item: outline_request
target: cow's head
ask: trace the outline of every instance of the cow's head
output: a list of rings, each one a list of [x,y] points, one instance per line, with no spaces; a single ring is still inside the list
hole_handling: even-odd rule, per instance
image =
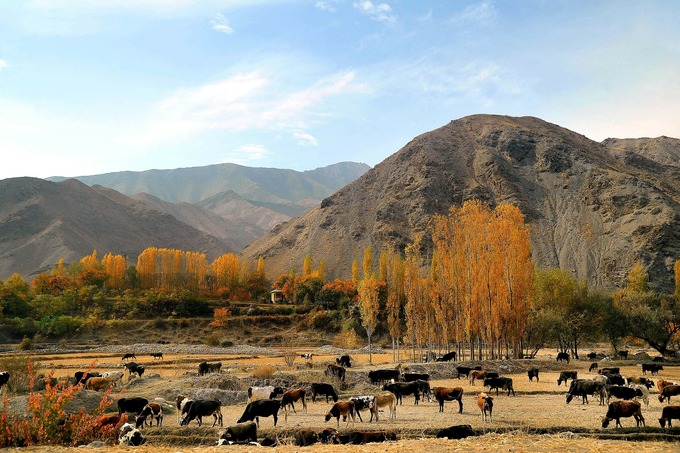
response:
[[[601,417],[602,424],[602,428],[607,428],[611,419],[610,419],[605,416],[606,417]]]

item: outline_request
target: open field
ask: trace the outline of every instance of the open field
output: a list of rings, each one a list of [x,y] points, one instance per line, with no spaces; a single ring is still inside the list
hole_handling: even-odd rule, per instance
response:
[[[494,400],[493,423],[482,423],[475,396],[484,389],[479,381],[473,386],[466,379],[455,379],[455,368],[461,362],[421,364],[402,362],[410,371],[431,373],[431,386],[461,386],[464,390],[464,414],[457,414],[457,403],[447,402],[444,413],[439,413],[436,401],[422,401],[416,407],[412,396],[405,396],[394,421],[384,419],[368,424],[369,412],[362,413],[365,422],[356,421],[354,428],[368,430],[392,430],[398,434],[400,441],[372,446],[371,451],[414,451],[488,448],[494,451],[526,450],[611,451],[680,451],[680,428],[663,431],[657,422],[664,404],[659,403],[656,388],[652,389],[649,406],[642,406],[647,428],[637,429],[632,419],[622,419],[623,429],[601,429],[600,420],[607,410],[594,399],[586,406],[578,400],[565,404],[566,385],[558,387],[556,381],[561,370],[576,370],[583,379],[592,376],[588,371],[589,361],[573,361],[569,365],[556,362],[548,355],[532,360],[488,361],[482,364],[484,368],[513,378],[516,396],[508,396],[502,391]],[[374,365],[368,365],[368,354],[351,353],[356,365],[347,370],[346,383],[340,383],[324,375],[323,370],[338,355],[325,353],[321,349],[298,349],[295,353],[310,352],[315,354],[312,363],[307,363],[297,355],[292,367],[287,366],[283,355],[286,349],[271,349],[270,353],[254,355],[232,354],[165,354],[164,360],[154,360],[147,354],[139,354],[136,362],[146,366],[145,376],[128,382],[116,396],[143,396],[151,400],[158,397],[171,401],[179,394],[213,394],[221,399],[228,394],[232,399],[222,409],[225,425],[235,423],[245,408],[245,390],[252,385],[263,385],[265,380],[253,376],[264,366],[273,367],[266,382],[288,388],[301,387],[309,389],[311,382],[327,382],[335,384],[341,399],[374,392],[377,388],[368,381],[367,372],[373,369],[393,367],[391,354],[373,354]],[[282,444],[278,451],[368,450],[364,447],[332,446],[298,447],[292,446],[292,433],[299,428],[336,427],[335,419],[325,424],[324,415],[332,405],[324,400],[313,403],[309,400],[307,412],[303,414],[301,404],[296,404],[297,413],[290,412],[286,421],[282,412],[275,428],[271,418],[261,419],[258,437],[274,433]],[[150,446],[136,450],[173,451],[203,447],[210,450],[218,436],[218,429],[205,424],[200,428],[194,423],[187,427],[178,427],[175,410],[167,407],[163,427],[144,428]],[[54,370],[55,377],[69,376],[92,365],[97,372],[121,368],[121,354],[89,352],[35,353],[45,371]],[[444,441],[433,438],[440,429],[457,424],[469,424],[481,435],[462,441]],[[204,360],[220,360],[223,364],[223,374],[196,377],[197,363]],[[601,366],[619,366],[623,376],[641,376],[641,366],[634,360],[601,362]],[[665,364],[665,368],[653,380],[661,378],[680,382],[680,366]],[[529,382],[525,370],[533,365],[541,369],[540,382]],[[347,429],[341,421],[340,430]]]

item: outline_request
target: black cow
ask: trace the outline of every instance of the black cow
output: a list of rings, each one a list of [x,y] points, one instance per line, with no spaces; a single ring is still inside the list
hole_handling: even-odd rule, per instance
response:
[[[588,395],[593,395],[599,394],[604,386],[600,381],[578,379],[572,381],[571,385],[566,398],[566,403],[569,404],[574,397],[582,397],[582,404],[589,404],[588,399]]]
[[[456,353],[457,352],[453,351],[445,354],[443,356],[436,359],[437,362],[443,362],[456,361]]]
[[[401,373],[401,369],[382,369],[378,370],[368,371],[368,376],[372,384],[379,384],[392,380],[399,381]]]
[[[597,372],[600,374],[619,374],[620,372],[620,368],[618,367],[603,367]]]
[[[605,385],[602,390],[606,396],[607,403],[609,403],[610,398],[613,397],[624,400],[631,400],[637,397],[642,397],[643,395],[640,389],[633,388],[620,385]]]
[[[10,373],[6,371],[2,371],[1,373],[0,371],[0,389],[6,384],[7,384],[10,378]]]
[[[396,441],[397,437],[394,432],[386,431],[352,431],[345,433],[338,433],[333,436],[333,443],[338,444],[342,444],[363,445],[369,443],[375,443],[389,441]]]
[[[471,371],[475,370],[479,371],[483,370],[481,366],[469,367],[461,366],[457,366],[459,367],[456,367],[457,374],[457,378],[460,379],[462,375],[468,378]]]
[[[322,395],[326,396],[326,403],[328,403],[329,395],[333,399],[334,403],[338,401],[338,395],[332,385],[323,383],[314,383],[311,385],[312,391],[312,401],[316,402],[316,395]]]
[[[330,443],[334,435],[337,434],[337,430],[332,428],[327,428],[322,430],[308,429],[301,429],[295,432],[295,446],[307,446],[315,444],[319,442],[324,443]]]
[[[597,356],[598,355],[594,352],[590,352],[587,356],[588,359],[592,360],[596,360]]]
[[[559,387],[563,381],[566,384],[569,379],[573,380],[578,379],[578,375],[577,371],[562,371],[559,376],[558,380],[557,381]]]
[[[622,351],[618,351],[617,355],[622,359],[628,359],[628,354],[630,353],[626,350],[620,350]]]
[[[249,421],[250,422],[240,423],[236,425],[228,426],[219,438],[217,444],[219,446],[231,443],[246,442],[257,442],[257,426],[255,422]]]
[[[499,392],[499,388],[508,391],[508,397],[512,391],[513,397],[515,394],[513,386],[513,382],[512,378],[500,377],[493,377],[489,378],[485,378],[482,384],[486,387],[489,387],[489,392],[496,388],[497,396]]]
[[[609,379],[609,384],[613,385],[617,385],[621,386],[625,385],[625,378],[619,374],[608,374],[606,375]]]
[[[152,358],[155,359],[163,360],[163,353],[161,352],[157,352],[155,353],[151,353]]]
[[[241,423],[255,420],[259,428],[259,417],[266,417],[273,416],[274,426],[276,426],[278,418],[278,413],[282,404],[277,400],[257,400],[248,404],[243,414],[236,423]]]
[[[101,377],[101,373],[94,371],[78,371],[74,373],[74,385],[83,384],[84,384],[92,377]]]
[[[180,425],[185,426],[189,424],[192,420],[197,419],[198,425],[202,426],[202,417],[212,415],[214,418],[213,428],[219,421],[219,426],[223,427],[223,417],[221,411],[221,402],[218,400],[195,400],[193,401],[188,401],[183,410],[187,413],[182,419]],[[262,400],[266,402],[270,400]],[[239,420],[239,423],[244,420]]]
[[[598,363],[593,361],[589,367],[589,372],[591,372],[598,369]]]
[[[665,358],[662,356],[657,356],[652,359],[654,363],[655,362],[665,362]]]
[[[124,364],[124,366],[131,376],[132,374],[136,374],[141,378],[144,373],[145,369],[144,365],[140,365],[135,362],[129,362],[131,363]]]
[[[423,398],[427,397],[428,403],[429,401],[430,403],[432,394],[430,384],[428,381],[420,380],[416,380],[418,381],[414,381],[419,385],[419,390]]]
[[[120,398],[117,403],[119,411],[119,416],[125,413],[129,413],[139,415],[148,404],[149,403],[147,399],[142,397],[133,397],[129,398]]]
[[[431,376],[427,373],[404,373],[403,378],[404,376],[404,382],[413,382],[419,380],[429,381]]]
[[[350,368],[351,366],[351,360],[352,360],[351,356],[347,355],[343,355],[337,358],[336,359],[336,364],[343,367]]]
[[[137,359],[135,354],[133,353],[127,353],[123,355],[122,360],[123,361],[130,359],[136,360]]]
[[[562,361],[566,361],[568,365],[570,361],[570,355],[566,352],[559,352],[557,355],[556,361],[560,362]]]
[[[220,373],[222,364],[221,362],[207,362],[205,361],[198,364],[198,376],[202,376],[209,373]]]
[[[642,373],[645,374],[649,371],[650,371],[652,375],[658,374],[658,370],[659,371],[664,369],[662,365],[657,364],[653,363],[651,364],[647,364],[643,363],[642,365],[641,363],[642,369]]]
[[[437,434],[436,438],[460,439],[475,435],[471,425],[456,425],[440,430]]]
[[[532,382],[534,377],[536,378],[537,382],[540,382],[539,375],[539,369],[534,367],[527,370],[528,377],[530,381],[531,382]]]
[[[413,394],[415,398],[415,405],[418,405],[420,398],[420,385],[416,382],[409,382],[407,383],[397,382],[395,383],[385,384],[382,388],[382,390],[390,391],[396,396],[398,404],[402,404],[402,395],[409,395]]]

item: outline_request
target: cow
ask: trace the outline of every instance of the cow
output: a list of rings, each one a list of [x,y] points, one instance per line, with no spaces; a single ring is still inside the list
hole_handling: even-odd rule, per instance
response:
[[[353,425],[355,422],[355,409],[353,401],[337,401],[325,416],[325,422],[327,422],[333,417],[337,419],[337,425],[338,429],[339,427],[340,416],[347,416],[347,422],[346,427],[349,426],[350,417]]]
[[[328,376],[334,376],[338,378],[339,380],[344,382],[346,373],[346,369],[342,366],[337,365],[333,364],[328,364],[324,374]]]
[[[530,367],[527,371],[528,377],[531,383],[532,381],[533,383],[533,378],[536,378],[537,382],[540,382],[539,375],[539,369],[535,367],[531,368]]]
[[[265,399],[271,399],[275,398],[279,395],[282,395],[284,392],[283,388],[279,386],[263,386],[261,387],[253,386],[248,388],[247,392],[248,398],[247,402],[251,402],[256,400]]]
[[[627,350],[622,350],[617,352],[617,356],[621,358],[622,359],[626,360],[628,359],[629,351]]]
[[[142,365],[140,365],[135,362],[130,362],[128,363],[123,365],[125,369],[129,372],[129,375],[131,378],[132,374],[136,374],[141,378],[146,368]]]
[[[376,384],[378,385],[391,380],[399,381],[401,375],[401,371],[398,367],[397,369],[384,369],[369,371],[368,376],[372,384]]]
[[[296,389],[289,390],[283,393],[281,401],[281,408],[287,412],[287,407],[289,404],[296,414],[294,403],[300,400],[302,401],[303,412],[307,413],[306,395],[306,391],[300,388]]]
[[[484,387],[489,387],[489,394],[495,388],[498,396],[499,388],[507,391],[509,397],[511,392],[514,397],[515,395],[513,386],[513,382],[512,378],[502,377],[493,377],[484,379],[483,384]]]
[[[607,374],[606,376],[608,377],[609,381],[610,384],[615,385],[623,386],[626,384],[625,379],[624,377],[619,374]]]
[[[666,406],[662,409],[662,414],[660,419],[659,417],[659,422],[662,428],[666,428],[665,427],[667,421],[669,427],[672,427],[672,419],[676,419],[680,420],[680,406],[676,405]]]
[[[597,359],[597,353],[595,352],[590,352],[586,357],[590,360],[592,361]]]
[[[300,357],[306,361],[310,363],[313,359],[314,354],[312,353],[302,353],[304,354],[300,354]]]
[[[96,428],[114,427],[120,423],[121,417],[117,415],[102,415],[97,418],[96,423]]]
[[[198,364],[198,376],[202,376],[209,373],[221,373],[222,362],[207,362],[205,361]]]
[[[646,385],[640,384],[629,384],[628,386],[631,388],[638,390],[641,392],[641,396],[636,396],[636,399],[640,397],[647,408],[649,405],[649,389]]]
[[[155,360],[157,359],[159,360],[163,360],[163,353],[161,352],[150,353],[151,357]]]
[[[431,376],[427,373],[405,373],[403,374],[404,382],[413,382],[419,380],[429,381]]]
[[[377,392],[374,396],[372,411],[371,416],[371,422],[375,414],[376,422],[379,420],[379,409],[382,407],[387,407],[389,411],[390,419],[396,419],[396,396],[392,393],[388,391],[382,392]]]
[[[83,384],[89,379],[93,377],[101,377],[101,373],[94,371],[77,371],[74,375],[74,385]]]
[[[184,408],[185,410],[186,405],[189,401],[193,401],[191,399],[183,395],[178,395],[176,399],[177,419],[178,426],[180,423],[181,425],[181,416],[185,414]]]
[[[382,388],[383,391],[389,391],[395,394],[398,404],[402,404],[402,395],[414,395],[415,399],[414,404],[417,405],[420,399],[420,393],[419,386],[417,382],[410,382],[406,383],[402,382],[392,383],[384,384]]]
[[[120,445],[131,446],[139,446],[145,443],[146,440],[138,429],[133,426],[129,423],[126,423],[121,427],[119,436],[118,441]]]
[[[455,351],[451,351],[436,359],[437,362],[443,362],[456,361],[456,353]]]
[[[199,399],[187,402],[184,408],[185,415],[181,418],[180,426],[187,426],[192,420],[197,419],[199,427],[202,425],[202,417],[213,415],[214,419],[213,428],[219,421],[219,426],[223,427],[223,417],[221,411],[221,402],[218,400],[197,400]]]
[[[488,415],[490,424],[492,422],[493,402],[493,398],[485,393],[479,393],[477,397],[477,403],[479,408],[481,412],[482,421],[485,422]]]
[[[338,401],[338,396],[335,390],[332,385],[323,383],[313,383],[311,387],[312,389],[312,401],[316,402],[316,395],[322,395],[326,396],[326,403],[328,403],[329,395],[333,399],[334,403]]]
[[[599,394],[604,386],[600,381],[578,379],[572,381],[571,385],[566,397],[566,403],[569,404],[574,397],[582,397],[582,404],[589,404],[588,399],[588,395],[593,395]]]
[[[459,387],[433,387],[432,391],[435,398],[439,404],[439,412],[444,412],[444,401],[458,401],[459,405],[459,413],[463,413],[463,404],[462,399],[463,393],[463,389]]]
[[[601,368],[598,372],[600,374],[620,374],[620,368],[618,367],[603,367],[605,368]]]
[[[652,375],[658,374],[659,371],[664,369],[662,365],[656,364],[657,363],[647,364],[643,363],[642,365],[641,363],[642,370],[642,374],[646,375],[647,371],[650,371]]]
[[[671,385],[676,385],[676,383],[674,382],[666,381],[662,379],[659,379],[656,384],[659,391],[661,393],[664,387]]]
[[[570,361],[570,355],[566,352],[559,352],[557,355],[556,361],[560,362],[565,360],[568,365]]]
[[[375,443],[389,441],[396,441],[397,437],[395,433],[387,431],[352,431],[345,433],[338,433],[333,436],[333,443],[338,444],[344,444],[363,445],[369,443]]]
[[[589,372],[593,372],[593,370],[597,370],[598,368],[598,363],[593,361],[589,367]]]
[[[607,413],[602,419],[602,428],[606,428],[611,420],[616,420],[616,427],[622,427],[619,419],[633,416],[635,418],[637,426],[639,426],[641,422],[644,427],[645,425],[644,419],[641,413],[641,406],[639,402],[631,401],[616,401],[609,404]]]
[[[643,377],[628,377],[626,380],[626,385],[636,384],[637,385],[644,385],[646,388],[650,389],[654,386],[654,382],[650,379]]]
[[[257,427],[256,423],[252,421],[241,423],[234,425],[228,426],[220,435],[217,442],[217,446],[242,442],[257,442]]]
[[[356,414],[359,418],[362,423],[363,421],[361,415],[361,411],[367,410],[371,413],[371,417],[370,421],[372,421],[373,415],[373,408],[375,396],[359,396],[355,397],[350,397],[349,401],[353,402]]]
[[[149,403],[148,399],[141,397],[132,397],[128,398],[121,398],[117,401],[117,405],[119,410],[119,416],[124,413],[128,413],[136,415],[139,415],[143,410]]]
[[[479,371],[483,370],[481,366],[469,367],[461,366],[457,366],[459,367],[456,367],[457,374],[457,378],[460,379],[461,375],[466,376],[464,377],[469,378],[469,375],[471,371],[475,370]]]
[[[123,383],[124,372],[122,371],[108,371],[102,373],[101,377],[109,378],[112,382],[114,387],[118,386],[122,387]]]
[[[343,355],[337,358],[336,359],[336,364],[343,367],[348,368],[352,367],[351,363],[352,359],[351,356],[347,355]]]
[[[295,432],[294,438],[295,438],[295,446],[309,446],[320,442],[325,443],[329,443],[338,431],[333,428],[326,428],[320,431],[312,429],[301,429]]]
[[[438,431],[436,438],[461,439],[475,435],[471,425],[455,425]]]
[[[431,398],[432,394],[430,385],[428,381],[420,380],[416,380],[418,381],[415,381],[418,385],[421,396],[424,400],[425,396],[429,402],[431,402]]]
[[[668,385],[663,388],[658,397],[660,402],[663,403],[664,399],[667,399],[670,405],[670,400],[672,396],[680,395],[680,385]]]
[[[241,423],[255,420],[259,428],[259,418],[273,416],[274,426],[276,426],[278,419],[278,413],[281,407],[281,401],[270,399],[264,400],[251,401],[246,407],[242,416],[238,419],[237,423]]]
[[[578,375],[577,371],[561,371],[557,381],[558,385],[559,387],[563,381],[566,384],[569,379],[573,380],[578,379]]]
[[[144,427],[146,421],[150,416],[149,426],[153,426],[153,420],[156,419],[156,426],[158,427],[162,426],[163,416],[163,412],[162,407],[159,403],[151,402],[145,406],[137,417],[135,427],[138,429]]]
[[[84,386],[85,389],[97,391],[105,391],[112,387],[113,383],[110,378],[98,377],[93,377],[95,378],[88,379]]]
[[[135,353],[125,353],[122,358],[122,359],[120,360],[125,361],[129,359],[137,360]]]
[[[607,402],[613,397],[624,400],[631,400],[637,397],[641,397],[643,396],[642,392],[638,389],[636,389],[619,385],[605,385],[602,391],[605,393]]]
[[[475,385],[475,380],[482,380],[486,378],[487,376],[487,371],[473,370],[469,372],[469,377],[470,383],[471,385]]]

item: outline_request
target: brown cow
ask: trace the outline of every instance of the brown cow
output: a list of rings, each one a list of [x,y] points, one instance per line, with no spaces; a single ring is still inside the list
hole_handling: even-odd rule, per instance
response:
[[[641,422],[644,427],[645,425],[644,419],[641,413],[641,405],[639,402],[631,401],[616,401],[609,404],[607,414],[602,419],[602,428],[606,428],[611,420],[616,420],[616,427],[621,427],[620,418],[633,416],[635,418],[637,426],[639,426]]]
[[[463,413],[463,402],[462,404],[463,389],[459,387],[434,387],[432,390],[436,400],[439,402],[439,412],[444,412],[444,401],[458,401],[459,405],[459,413]]]
[[[396,396],[392,392],[386,391],[381,392],[377,392],[375,396],[371,410],[371,417],[370,422],[375,414],[376,422],[379,420],[378,416],[379,408],[387,406],[389,410],[390,419],[396,419]]]
[[[661,391],[662,393],[663,388],[670,385],[676,385],[675,383],[661,379],[657,381],[657,387],[660,393]]]
[[[340,417],[344,416],[348,416],[347,421],[346,427],[349,427],[350,417],[353,425],[355,422],[355,412],[354,403],[351,401],[339,401],[334,404],[325,417],[325,421],[328,422],[334,416],[337,420],[337,425],[339,429],[339,423]]]
[[[306,413],[307,411],[307,407],[305,398],[306,392],[304,389],[292,389],[294,390],[289,390],[283,393],[281,403],[281,407],[285,412],[284,418],[287,422],[287,407],[289,404],[296,414],[294,403],[302,399],[303,412]]]
[[[662,409],[662,414],[659,422],[662,428],[665,428],[667,422],[669,427],[672,427],[672,422],[671,424],[672,419],[676,419],[680,420],[680,406],[676,405],[666,406]]]
[[[493,398],[485,393],[479,393],[477,399],[477,403],[479,408],[481,412],[482,421],[486,421],[487,415],[488,415],[490,424],[492,422],[493,402]]]
[[[98,377],[94,377],[87,380],[85,384],[85,389],[97,391],[106,391],[111,387],[113,383],[110,378]]]
[[[670,404],[671,397],[680,395],[680,385],[666,385],[662,390],[658,398],[661,403],[663,403],[664,399],[667,399]]]
[[[485,371],[473,370],[469,373],[470,383],[472,385],[474,385],[475,380],[484,380],[487,376],[487,372]]]

